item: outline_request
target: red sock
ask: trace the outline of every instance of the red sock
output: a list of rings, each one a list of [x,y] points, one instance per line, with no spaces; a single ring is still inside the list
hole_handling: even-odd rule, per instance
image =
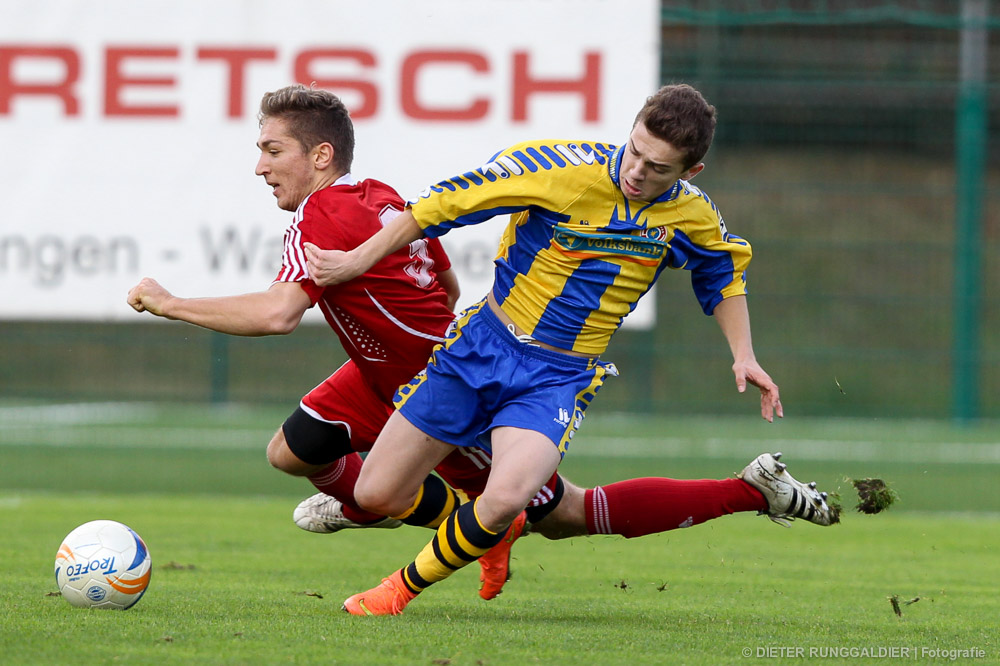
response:
[[[362,510],[356,503],[354,499],[354,489],[363,461],[357,453],[351,453],[339,459],[327,467],[308,478],[317,489],[340,500],[343,505],[344,516],[357,523],[362,524],[376,521],[385,517]]]
[[[766,510],[767,503],[762,494],[749,484],[738,478],[718,480],[678,480],[666,478],[639,478],[616,483],[603,487],[599,486],[585,491],[585,511],[589,534],[618,534],[631,538],[699,524],[708,520],[736,512]]]

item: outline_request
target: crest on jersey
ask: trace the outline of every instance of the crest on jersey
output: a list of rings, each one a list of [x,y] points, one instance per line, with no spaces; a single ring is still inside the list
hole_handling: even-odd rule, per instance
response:
[[[656,241],[665,241],[667,236],[667,231],[665,227],[654,227],[640,230],[637,234],[640,237]]]

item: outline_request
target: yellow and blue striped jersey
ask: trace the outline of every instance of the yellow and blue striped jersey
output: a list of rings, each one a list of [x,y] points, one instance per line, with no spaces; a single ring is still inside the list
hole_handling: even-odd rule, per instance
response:
[[[665,267],[690,270],[695,294],[707,315],[725,298],[746,293],[745,271],[751,258],[751,247],[745,240],[729,233],[716,206],[702,191],[683,179],[652,203],[627,200],[619,187],[619,170],[624,147],[591,142],[535,141],[518,144],[498,153],[482,167],[431,186],[410,203],[412,213],[427,237],[438,237],[455,227],[479,223],[498,215],[511,214],[495,263],[494,296],[506,315],[532,337],[547,344],[595,356],[604,352],[611,337]]]

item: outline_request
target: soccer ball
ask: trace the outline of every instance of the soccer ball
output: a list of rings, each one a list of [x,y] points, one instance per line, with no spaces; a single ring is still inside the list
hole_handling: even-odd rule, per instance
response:
[[[58,549],[55,561],[55,575],[57,586],[63,598],[75,607],[92,608],[128,609],[139,601],[148,586],[151,573],[151,560],[148,549],[139,535],[124,524],[108,520],[96,520],[81,525],[68,534]]]

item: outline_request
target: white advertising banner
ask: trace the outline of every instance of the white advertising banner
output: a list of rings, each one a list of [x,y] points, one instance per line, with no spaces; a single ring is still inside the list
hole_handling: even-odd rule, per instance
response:
[[[637,110],[658,85],[659,3],[655,0],[387,0],[376,1],[154,0],[36,0],[0,4],[0,137],[5,153],[0,165],[0,319],[153,320],[134,313],[125,303],[127,290],[143,276],[153,277],[179,296],[227,295],[267,289],[280,263],[282,235],[292,215],[279,209],[262,178],[255,176],[258,103],[264,93],[297,82],[330,89],[343,98],[355,120],[357,146],[353,175],[384,180],[409,199],[431,183],[480,166],[500,149],[520,140],[551,138],[622,143]],[[492,280],[492,261],[504,220],[497,219],[471,229],[460,229],[442,238],[462,282],[464,305],[483,297]],[[651,320],[648,304],[629,319]]]

